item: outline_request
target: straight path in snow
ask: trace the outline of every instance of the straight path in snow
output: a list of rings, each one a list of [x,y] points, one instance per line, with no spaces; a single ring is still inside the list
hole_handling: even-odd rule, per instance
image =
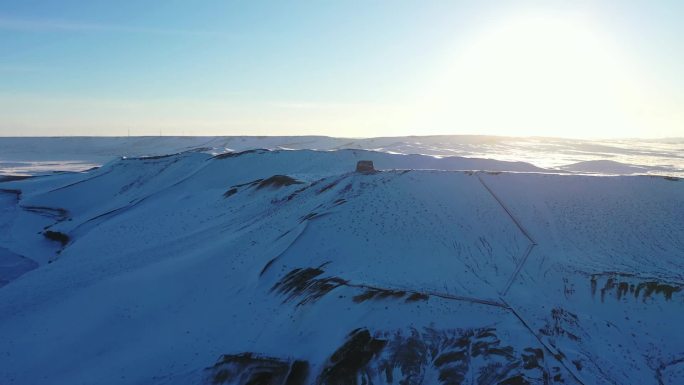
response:
[[[530,234],[504,203],[482,179],[480,175],[477,175],[478,179],[483,186],[504,210],[518,228],[530,242],[530,243],[523,255],[521,261],[517,264],[516,268],[504,287],[501,293],[502,296],[505,296],[526,262],[533,249],[537,244]]]
[[[547,351],[553,355],[556,359],[578,383],[584,385],[584,383],[575,371],[572,370],[563,357],[559,358],[558,352],[554,349],[535,333],[532,327],[526,322],[521,313],[507,303],[504,298],[508,292],[511,286],[518,276],[522,268],[526,263],[534,247],[538,245],[522,224],[512,213],[506,205],[493,191],[484,181],[478,173],[477,178],[483,186],[499,204],[521,232],[530,242],[515,270],[507,282],[500,295],[501,301],[504,305],[523,325],[537,340]]]
[[[408,294],[419,294],[437,297],[445,299],[469,302],[474,303],[502,308],[510,310],[509,306],[506,304],[501,302],[473,297],[461,296],[448,294],[431,291],[424,291],[412,289],[400,288],[391,288],[372,286],[374,285],[360,284],[349,283],[342,285],[345,286],[370,290],[385,291],[402,291]]]

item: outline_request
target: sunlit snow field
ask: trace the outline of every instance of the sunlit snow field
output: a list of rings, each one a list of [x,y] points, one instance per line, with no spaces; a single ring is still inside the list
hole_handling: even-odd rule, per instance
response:
[[[34,175],[57,171],[80,171],[98,166],[121,156],[135,157],[175,153],[194,149],[210,153],[219,153],[261,148],[268,149],[311,149],[315,150],[362,149],[401,154],[421,154],[441,157],[452,156],[526,162],[550,170],[615,175],[650,174],[684,177],[684,138],[646,140],[642,139],[598,140],[594,141],[551,138],[520,138],[485,136],[419,136],[356,139],[313,136],[297,137],[108,137],[0,138],[0,175]]]

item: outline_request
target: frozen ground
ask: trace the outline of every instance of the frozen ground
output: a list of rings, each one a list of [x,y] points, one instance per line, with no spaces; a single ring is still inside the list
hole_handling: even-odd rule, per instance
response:
[[[85,163],[105,165],[85,172],[61,173],[0,182],[0,315],[0,384],[543,384],[684,384],[684,294],[684,181],[672,176],[598,176],[545,170],[528,163],[471,158],[406,155],[356,149],[330,151],[288,150],[217,153],[219,148],[294,147],[321,142],[334,149],[337,138],[279,138],[279,145],[264,143],[274,138],[188,139],[183,146],[170,137],[166,156],[114,158],[123,139],[100,140],[96,159],[93,149],[76,146],[80,139],[64,139],[62,154],[82,154]],[[378,172],[365,174],[353,172],[358,160],[373,160]],[[151,139],[142,138],[135,153],[158,154]],[[32,159],[56,161],[57,152]]]

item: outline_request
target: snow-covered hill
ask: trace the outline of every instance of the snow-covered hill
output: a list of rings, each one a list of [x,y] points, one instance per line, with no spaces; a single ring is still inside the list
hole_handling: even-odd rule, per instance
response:
[[[449,135],[445,136],[423,136],[364,138],[339,138],[319,136],[193,137],[15,137],[0,138],[0,181],[3,175],[33,175],[49,173],[55,171],[80,171],[101,165],[121,156],[133,157],[166,155],[190,150],[215,154],[231,151],[242,151],[260,149],[320,150],[325,151],[345,149],[368,150],[396,154],[419,154],[440,157],[452,156],[529,163],[541,168],[580,173],[623,174],[648,174],[684,177],[684,138],[644,140],[631,139],[594,141],[556,138],[530,138],[465,135]]]
[[[256,150],[218,155],[192,150],[168,156],[117,159],[95,170],[0,182],[0,295],[0,384],[377,384],[678,384],[684,382],[684,339],[679,332],[684,316],[684,182],[673,177],[635,176],[590,176],[551,174],[526,163],[452,157],[440,158],[358,150],[320,151]],[[378,173],[354,173],[358,160],[373,160]]]

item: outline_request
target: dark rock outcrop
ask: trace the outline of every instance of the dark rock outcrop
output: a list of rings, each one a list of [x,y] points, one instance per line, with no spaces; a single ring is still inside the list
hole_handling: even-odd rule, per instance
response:
[[[284,186],[289,186],[295,184],[302,184],[302,182],[291,177],[284,175],[275,175],[263,180],[257,185],[257,189],[261,189],[265,187],[272,187],[276,188]]]

